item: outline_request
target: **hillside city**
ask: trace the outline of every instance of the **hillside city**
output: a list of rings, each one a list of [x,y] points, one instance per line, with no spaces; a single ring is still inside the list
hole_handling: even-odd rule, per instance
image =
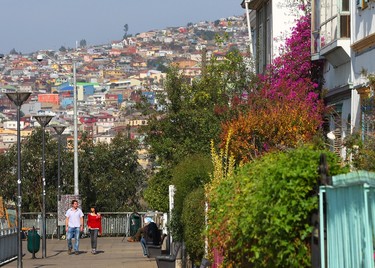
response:
[[[131,255],[129,259],[139,267],[239,267],[341,267],[374,267],[375,242],[375,64],[370,59],[375,59],[375,0],[321,0],[317,1],[285,0],[240,0],[245,15],[224,18],[213,21],[190,22],[185,26],[149,31],[130,36],[125,24],[123,38],[105,44],[87,46],[86,40],[76,40],[76,48],[44,49],[25,55],[13,49],[7,54],[0,54],[0,157],[2,186],[0,193],[0,229],[14,227],[14,233],[0,232],[0,239],[9,250],[3,250],[0,243],[0,263],[17,259],[18,267],[22,267],[22,229],[42,225],[42,260],[26,259],[28,267],[64,264],[63,252],[71,253],[65,241],[46,252],[47,238],[57,234],[63,224],[68,237],[81,233],[85,223],[69,225],[65,212],[72,204],[68,198],[81,199],[82,210],[103,213],[104,238],[100,240],[99,266],[123,267],[128,256],[111,257],[113,252],[128,252],[130,242],[141,240],[143,257],[149,257],[147,240],[138,239],[143,231],[137,227],[130,232],[136,216],[140,224],[150,215],[163,231],[168,242],[164,245],[152,242],[158,251],[145,266]],[[63,153],[61,158],[61,134],[45,122],[43,114],[53,115],[56,121],[65,124]],[[83,254],[76,258],[81,268],[85,259],[94,260]],[[89,252],[90,246],[81,249],[82,254]],[[110,249],[101,248],[106,240]],[[116,243],[117,236],[126,243]],[[122,264],[111,264],[120,259]]]
[[[168,66],[177,66],[186,78],[192,79],[201,75],[202,55],[208,60],[213,57],[220,61],[228,51],[235,48],[244,53],[247,51],[247,30],[244,16],[233,16],[212,22],[204,21],[196,23],[190,23],[184,27],[175,27],[139,33],[134,36],[124,36],[123,40],[113,41],[109,44],[90,46],[85,46],[85,40],[75,49],[66,49],[62,47],[59,51],[43,50],[28,54],[21,54],[14,51],[0,57],[0,152],[6,152],[17,140],[16,108],[4,93],[15,90],[32,91],[32,96],[21,106],[22,116],[20,124],[22,138],[29,136],[35,126],[40,126],[33,117],[41,111],[51,111],[68,126],[64,133],[70,140],[73,135],[73,100],[73,60],[76,66],[78,133],[87,132],[92,138],[94,143],[103,142],[109,143],[120,132],[126,133],[131,139],[142,139],[142,134],[137,131],[139,127],[147,124],[147,116],[134,109],[135,104],[144,98],[158,110],[156,94],[162,92]],[[141,150],[139,154],[140,164],[145,168],[149,167],[146,150]],[[222,42],[218,42],[217,38],[222,38]]]

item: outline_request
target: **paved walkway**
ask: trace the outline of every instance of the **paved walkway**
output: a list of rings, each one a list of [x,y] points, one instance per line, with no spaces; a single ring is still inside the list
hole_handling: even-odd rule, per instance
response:
[[[23,268],[40,267],[67,267],[71,268],[76,267],[84,268],[88,267],[93,268],[111,267],[142,268],[157,268],[156,261],[152,258],[147,258],[143,257],[141,246],[139,242],[128,242],[121,237],[98,237],[98,253],[95,255],[91,254],[90,238],[86,238],[80,239],[80,255],[67,255],[67,244],[66,240],[47,239],[46,244],[47,254],[47,258],[42,259],[42,244],[40,244],[40,249],[38,253],[36,253],[36,258],[32,260],[32,254],[27,251],[27,241],[23,241]],[[17,267],[17,259],[13,261],[2,267],[9,268]]]

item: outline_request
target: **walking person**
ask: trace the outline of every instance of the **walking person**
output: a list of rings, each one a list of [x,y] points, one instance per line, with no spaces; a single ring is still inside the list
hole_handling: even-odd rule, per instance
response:
[[[78,201],[73,199],[71,203],[72,207],[71,208],[67,210],[66,215],[65,213],[66,218],[65,222],[67,238],[68,249],[68,253],[69,255],[73,253],[71,249],[74,249],[74,254],[77,255],[79,254],[79,240],[80,234],[83,230],[83,219],[84,215],[82,211],[78,206]],[[76,239],[74,245],[72,245],[72,238]]]
[[[87,226],[89,230],[91,241],[92,254],[96,254],[98,233],[100,236],[102,233],[101,215],[97,212],[95,206],[91,206],[90,208],[90,212],[88,215],[87,222]]]

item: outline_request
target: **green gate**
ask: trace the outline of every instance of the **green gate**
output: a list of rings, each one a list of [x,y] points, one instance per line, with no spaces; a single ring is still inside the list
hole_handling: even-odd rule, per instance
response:
[[[325,239],[320,239],[321,267],[338,268],[351,268],[355,267],[374,268],[374,256],[373,241],[375,233],[375,173],[364,171],[358,171],[332,177],[332,185],[321,186],[319,191],[320,237],[324,237],[324,229],[325,231]]]

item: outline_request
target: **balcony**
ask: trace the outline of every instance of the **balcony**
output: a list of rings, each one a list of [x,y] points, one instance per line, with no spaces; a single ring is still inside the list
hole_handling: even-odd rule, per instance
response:
[[[241,4],[242,8],[246,9],[246,2],[248,2],[248,8],[252,10],[257,10],[261,5],[263,1],[264,3],[264,0],[243,0]]]
[[[319,33],[320,39],[319,50],[319,55],[327,59],[335,68],[350,61],[350,15],[345,12],[338,14],[328,19],[328,20],[321,24]]]
[[[320,51],[320,55],[325,57],[335,68],[350,61],[350,39],[335,39],[334,41],[327,45],[323,47]]]

